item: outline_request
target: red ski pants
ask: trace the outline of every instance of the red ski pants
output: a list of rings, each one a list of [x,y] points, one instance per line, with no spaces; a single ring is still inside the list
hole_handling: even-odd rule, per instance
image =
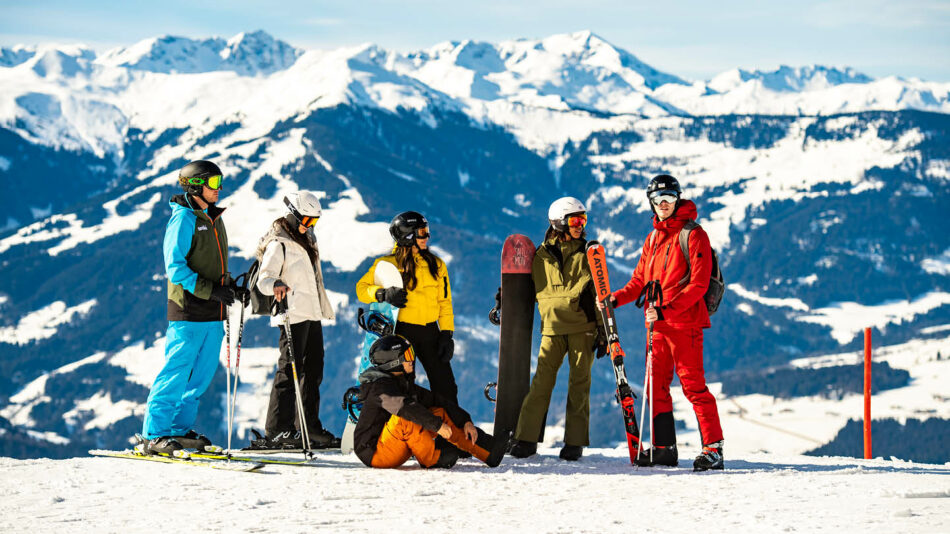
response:
[[[653,399],[653,415],[673,411],[673,405],[670,390],[674,369],[679,377],[683,393],[692,405],[698,422],[703,444],[715,443],[723,439],[716,401],[706,385],[703,364],[703,333],[701,328],[675,329],[663,326],[661,321],[654,325],[653,340],[653,385],[655,392]]]

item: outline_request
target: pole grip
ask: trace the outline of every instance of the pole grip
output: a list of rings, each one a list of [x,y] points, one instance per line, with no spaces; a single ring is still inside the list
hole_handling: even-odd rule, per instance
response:
[[[864,459],[872,459],[871,408],[871,355],[872,343],[871,328],[865,328],[864,333],[864,421],[863,425],[864,439]]]

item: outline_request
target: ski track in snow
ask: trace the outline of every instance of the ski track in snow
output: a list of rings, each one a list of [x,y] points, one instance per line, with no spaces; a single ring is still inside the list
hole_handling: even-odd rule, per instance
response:
[[[114,532],[151,531],[160,525],[161,531],[242,532],[501,532],[764,532],[800,531],[807,532],[947,532],[950,528],[950,464],[939,466],[896,461],[761,455],[727,458],[727,470],[719,473],[692,473],[690,459],[684,457],[679,468],[638,469],[628,466],[625,449],[589,449],[581,461],[571,464],[557,459],[557,449],[541,449],[541,455],[527,459],[507,459],[494,471],[473,460],[463,460],[452,470],[422,470],[412,462],[397,470],[374,470],[363,467],[354,455],[321,454],[319,459],[333,467],[266,466],[262,473],[236,473],[172,465],[103,458],[19,460],[0,458],[0,532]]]

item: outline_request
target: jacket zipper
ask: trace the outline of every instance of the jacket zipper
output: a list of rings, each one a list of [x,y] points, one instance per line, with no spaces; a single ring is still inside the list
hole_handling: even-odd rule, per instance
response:
[[[215,219],[210,219],[212,224],[212,228],[215,236],[216,242],[222,269],[222,276],[221,274],[222,285],[224,284],[226,275],[224,262],[219,239],[215,224]],[[220,309],[219,314],[222,321],[224,318],[223,303],[221,303],[219,307]]]

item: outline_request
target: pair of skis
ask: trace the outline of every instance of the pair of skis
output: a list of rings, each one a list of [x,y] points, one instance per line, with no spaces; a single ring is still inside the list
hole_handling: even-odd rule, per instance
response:
[[[123,451],[100,450],[90,450],[89,453],[94,456],[117,458],[201,467],[236,472],[257,472],[268,465],[285,466],[330,467],[339,467],[343,465],[331,462],[319,462],[315,459],[295,460],[276,458],[262,458],[250,455],[220,454],[196,452],[177,451],[173,454],[150,454],[145,452],[143,446],[139,445],[135,449]]]
[[[625,354],[620,345],[609,281],[605,247],[597,241],[592,241],[587,244],[586,254],[591,273],[600,310],[617,387],[616,398],[621,406],[625,432],[631,464],[636,465],[641,447],[641,432],[637,423],[634,404],[635,395],[627,380],[624,364]],[[649,369],[646,374],[649,378]]]

